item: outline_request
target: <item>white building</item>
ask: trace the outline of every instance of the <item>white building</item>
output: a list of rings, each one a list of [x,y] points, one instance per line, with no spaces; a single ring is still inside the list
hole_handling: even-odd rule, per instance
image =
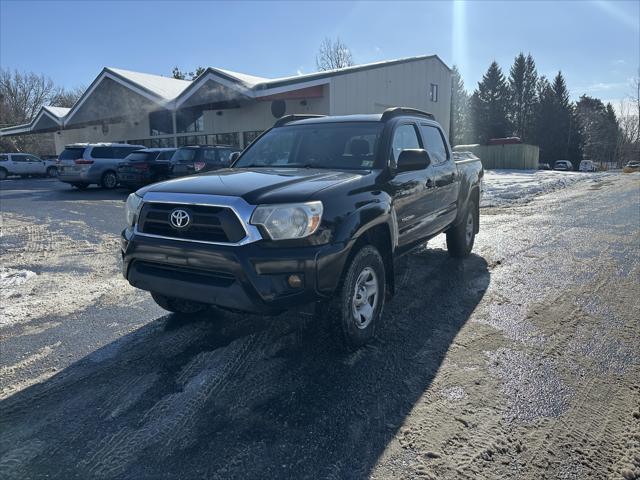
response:
[[[156,146],[176,146],[200,144],[231,144],[244,147],[282,115],[297,113],[336,115],[363,113],[379,113],[392,106],[413,107],[433,113],[445,130],[449,130],[451,86],[451,70],[437,55],[399,59],[278,79],[267,79],[210,67],[193,81],[189,81],[105,67],[72,108],[44,107],[31,123],[0,129],[0,136],[54,132],[56,152],[61,152],[65,145],[77,142],[124,142]]]

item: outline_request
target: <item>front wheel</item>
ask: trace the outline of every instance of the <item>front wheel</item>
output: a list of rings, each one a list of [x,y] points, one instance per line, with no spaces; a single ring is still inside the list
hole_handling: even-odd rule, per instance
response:
[[[207,304],[166,296],[155,292],[151,292],[151,296],[158,306],[166,310],[174,313],[189,314],[193,314],[201,312],[208,308]]]
[[[358,251],[349,264],[335,296],[328,305],[321,305],[333,327],[335,340],[342,350],[351,351],[356,349],[372,340],[382,315],[385,300],[386,282],[385,269],[383,260],[377,249],[371,245],[367,245]]]
[[[459,258],[467,256],[471,253],[474,244],[478,215],[477,208],[474,201],[470,200],[468,203],[466,213],[462,222],[448,230],[446,234],[446,241],[449,254],[453,257]]]
[[[46,173],[48,177],[57,177],[58,172],[56,167],[49,167],[48,169],[47,167]]]

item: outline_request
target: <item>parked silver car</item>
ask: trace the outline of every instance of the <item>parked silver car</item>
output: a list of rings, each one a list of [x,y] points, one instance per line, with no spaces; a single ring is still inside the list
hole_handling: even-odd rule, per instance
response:
[[[4,180],[9,176],[14,175],[23,177],[32,176],[43,176],[47,175],[55,178],[57,170],[54,164],[49,163],[34,155],[22,153],[7,153],[5,154],[0,154],[0,180]]]
[[[572,171],[574,170],[573,166],[571,162],[567,160],[559,160],[554,163],[554,165],[553,170],[562,171]]]
[[[66,146],[64,151],[59,155],[58,170],[58,178],[63,182],[68,183],[77,188],[83,189],[92,184],[97,184],[106,189],[115,188],[118,184],[117,170],[118,164],[128,155],[134,151],[146,148],[141,145],[135,145],[115,143],[100,143],[96,144],[73,144]]]

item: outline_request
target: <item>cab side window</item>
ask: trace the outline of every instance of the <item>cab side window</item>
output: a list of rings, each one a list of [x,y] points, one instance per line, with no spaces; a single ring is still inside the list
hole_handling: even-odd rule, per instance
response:
[[[440,131],[438,128],[429,125],[421,124],[420,128],[425,146],[425,148],[429,154],[431,160],[434,165],[438,165],[448,161],[449,155]]]
[[[13,162],[27,162],[28,160],[27,155],[23,154],[13,154],[11,158]]]
[[[390,158],[392,165],[396,164],[400,154],[403,150],[410,149],[419,149],[421,147],[414,124],[405,124],[397,127],[394,133],[391,148]]]

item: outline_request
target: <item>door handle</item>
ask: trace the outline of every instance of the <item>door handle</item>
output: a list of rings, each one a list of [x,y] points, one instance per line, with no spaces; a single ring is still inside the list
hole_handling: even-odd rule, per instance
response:
[[[432,179],[428,178],[430,179],[427,179],[426,184],[425,183],[426,188],[432,188],[434,187],[434,183]]]

